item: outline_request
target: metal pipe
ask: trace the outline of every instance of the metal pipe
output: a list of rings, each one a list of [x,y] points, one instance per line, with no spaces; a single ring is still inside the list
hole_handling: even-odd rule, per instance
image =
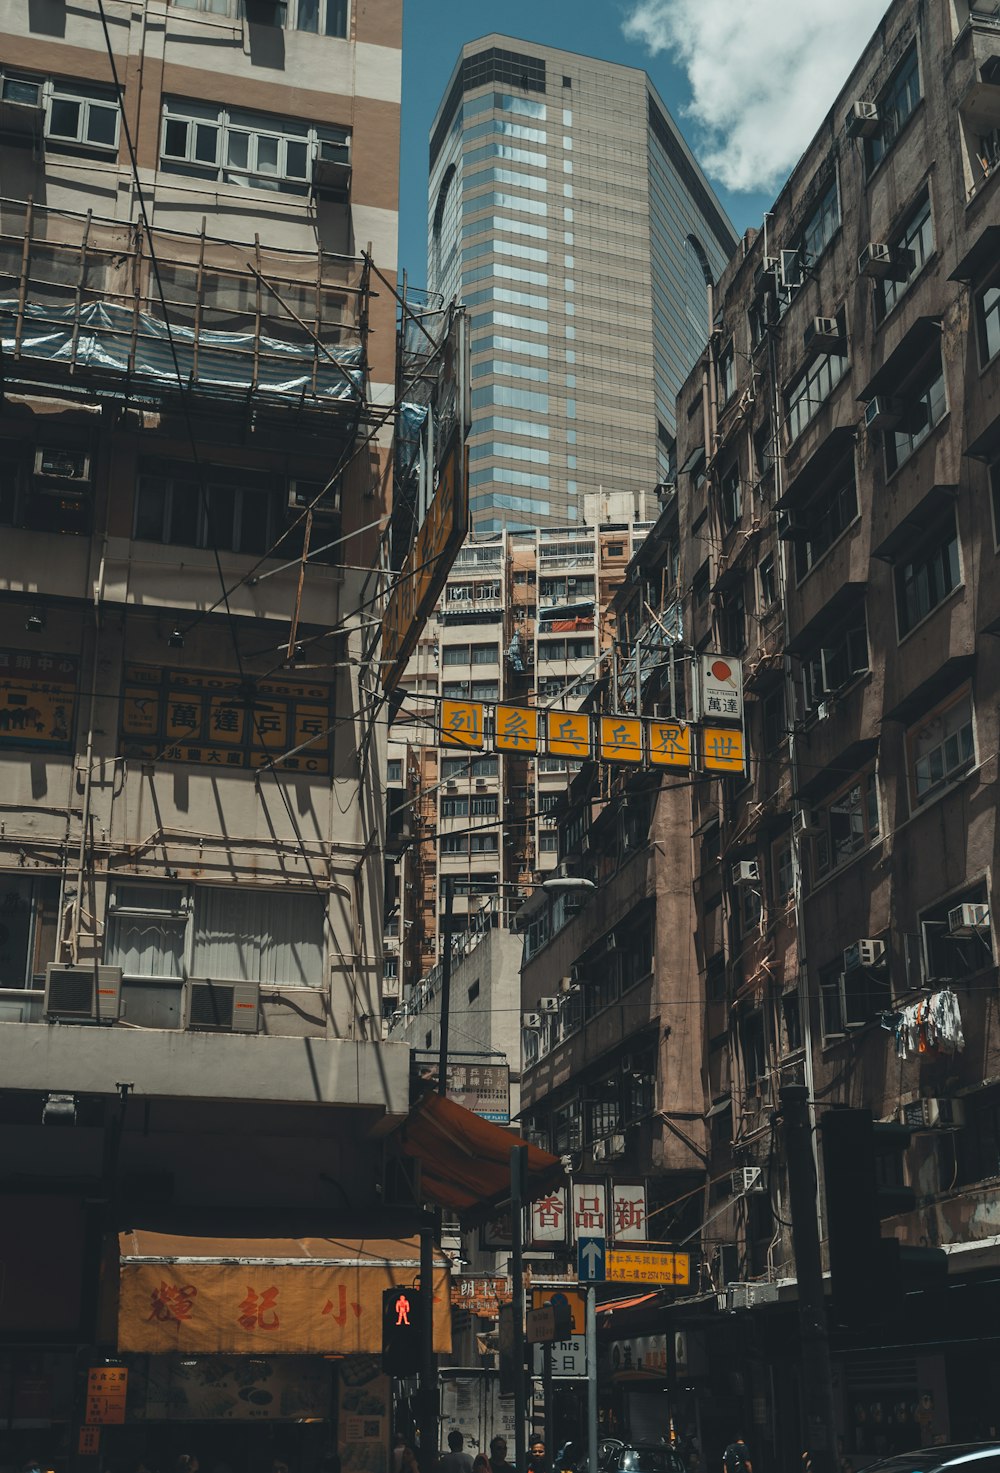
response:
[[[586,1285],[586,1312],[585,1329],[586,1363],[588,1384],[587,1395],[587,1430],[588,1466],[591,1471],[598,1469],[598,1412],[597,1357],[596,1291],[594,1283]]]
[[[443,1097],[447,1092],[447,1078],[449,1034],[450,996],[453,940],[452,934],[453,898],[454,893],[453,876],[447,873],[443,878],[445,902],[443,920],[445,935],[442,961],[439,1033],[438,1093]]]
[[[512,1254],[512,1300],[513,1340],[512,1355],[514,1378],[515,1451],[514,1466],[519,1473],[526,1467],[526,1393],[524,1315],[523,1240],[523,1215],[527,1169],[527,1147],[523,1145],[512,1146],[510,1159],[511,1185]],[[591,1469],[596,1469],[596,1460],[591,1463]]]

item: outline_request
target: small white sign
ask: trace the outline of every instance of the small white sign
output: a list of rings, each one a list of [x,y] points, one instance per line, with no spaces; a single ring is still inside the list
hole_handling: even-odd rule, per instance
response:
[[[604,1183],[586,1183],[573,1181],[572,1186],[572,1228],[573,1238],[596,1236],[607,1237],[608,1233],[606,1188]]]
[[[645,1184],[625,1184],[612,1182],[611,1228],[612,1236],[615,1243],[648,1241]]]
[[[554,1378],[571,1379],[586,1377],[586,1361],[585,1338],[580,1336],[552,1344],[552,1373]],[[533,1374],[537,1376],[544,1375],[544,1347],[536,1344],[533,1348]]]
[[[706,721],[716,720],[742,723],[744,710],[741,660],[718,654],[707,654],[700,657],[700,674],[701,718]]]
[[[567,1239],[567,1189],[563,1187],[554,1187],[541,1198],[532,1202],[530,1207],[531,1219],[530,1239],[533,1244],[548,1243],[565,1243]]]

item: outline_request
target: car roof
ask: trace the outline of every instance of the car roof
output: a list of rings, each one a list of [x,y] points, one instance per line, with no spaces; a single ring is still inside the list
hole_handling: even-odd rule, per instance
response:
[[[1000,1457],[1000,1442],[966,1443],[915,1449],[910,1453],[896,1454],[868,1466],[866,1473],[925,1473],[935,1473],[939,1470],[971,1464],[985,1457]]]

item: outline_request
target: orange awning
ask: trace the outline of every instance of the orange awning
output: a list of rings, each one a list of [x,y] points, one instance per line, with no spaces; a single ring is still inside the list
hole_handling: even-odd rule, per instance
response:
[[[460,1105],[436,1093],[429,1093],[420,1100],[399,1130],[402,1152],[420,1163],[420,1196],[439,1205],[465,1213],[475,1209],[487,1211],[505,1203],[510,1199],[510,1160],[512,1148],[525,1143],[514,1133],[485,1120]],[[534,1198],[565,1175],[560,1159],[533,1145],[528,1145],[528,1197]]]
[[[608,1314],[645,1304],[659,1297],[659,1290],[626,1298],[605,1302],[596,1306],[596,1313],[601,1314]]]
[[[345,1354],[381,1352],[383,1289],[414,1284],[419,1275],[419,1239],[216,1239],[181,1237],[142,1231],[120,1234],[119,1351],[249,1354]],[[446,1261],[436,1252],[434,1274],[434,1348],[439,1351],[451,1350],[450,1281]]]

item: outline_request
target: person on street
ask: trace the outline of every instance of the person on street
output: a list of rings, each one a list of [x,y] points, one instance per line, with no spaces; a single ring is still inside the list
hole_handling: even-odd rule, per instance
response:
[[[491,1440],[489,1466],[492,1473],[514,1473],[513,1465],[507,1460],[507,1440],[501,1436],[496,1436]]]
[[[463,1451],[464,1439],[462,1432],[457,1429],[452,1429],[448,1434],[447,1440],[449,1451],[442,1456],[438,1464],[438,1473],[473,1473],[473,1459],[467,1452]]]
[[[527,1464],[528,1473],[549,1473],[549,1465],[546,1456],[544,1441],[537,1436],[531,1439]]]
[[[723,1473],[754,1473],[753,1465],[745,1439],[742,1435],[738,1435],[725,1449],[723,1455]]]

